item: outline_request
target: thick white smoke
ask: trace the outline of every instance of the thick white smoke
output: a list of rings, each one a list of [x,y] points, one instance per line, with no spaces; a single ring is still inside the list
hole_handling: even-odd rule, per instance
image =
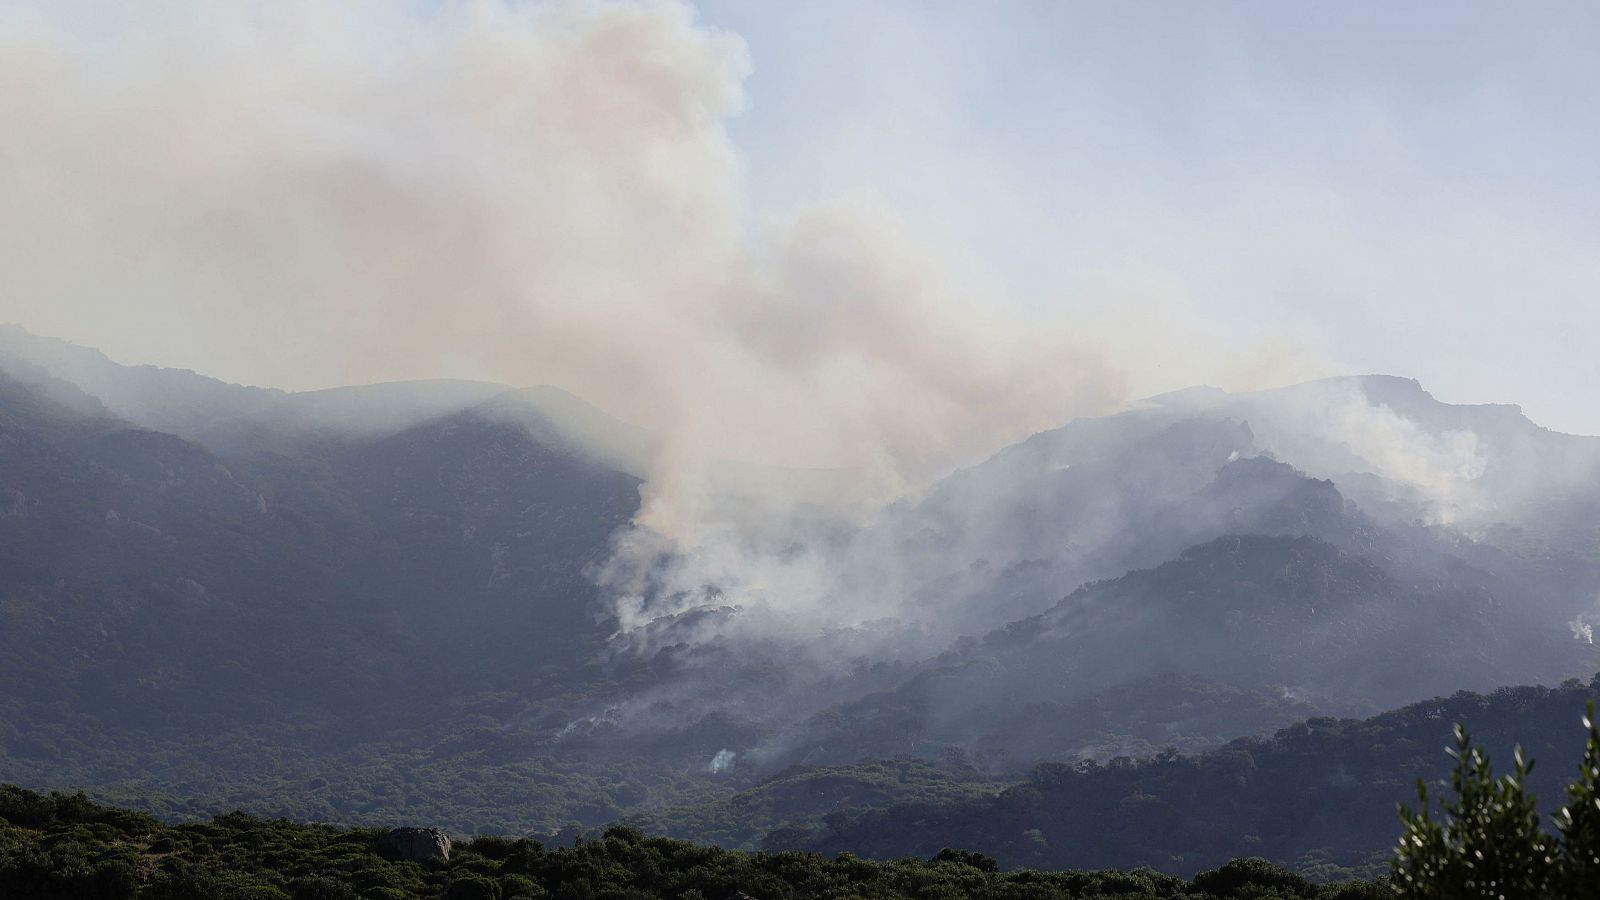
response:
[[[290,387],[446,373],[558,383],[668,437],[667,456],[747,458],[765,463],[919,471],[921,466],[1080,410],[1101,409],[1116,383],[1085,347],[949,285],[936,254],[916,245],[892,215],[862,197],[831,204],[757,234],[747,222],[741,161],[723,126],[745,103],[740,84],[750,64],[739,38],[698,24],[691,9],[675,3],[449,3],[429,14],[381,3],[142,4],[137,12],[103,5],[14,4],[0,21],[0,163],[8,181],[0,280],[7,318],[113,350],[138,345],[146,354],[246,382]]]
[[[871,509],[1001,445],[1118,403],[1126,379],[1106,358],[1159,357],[1163,377],[1178,383],[1215,373],[1189,359],[1206,340],[1167,317],[1124,302],[1117,320],[1083,325],[1028,313],[957,278],[899,217],[871,196],[839,197],[776,223],[753,223],[742,160],[724,126],[744,108],[748,53],[739,37],[702,24],[684,3],[491,0],[406,4],[374,0],[124,4],[21,0],[0,11],[0,317],[137,360],[183,365],[232,380],[290,388],[441,375],[560,385],[656,435],[640,519],[605,575],[626,625],[701,604],[698,587],[720,584],[729,600],[827,627],[897,615],[903,604],[892,557],[839,576],[833,517]],[[670,600],[646,611],[646,595]]]
[[[0,160],[9,199],[0,206],[0,315],[39,330],[248,382],[292,387],[446,374],[561,384],[659,436],[639,525],[689,553],[718,552],[728,532],[784,519],[795,502],[874,504],[984,451],[1079,413],[1103,411],[1119,392],[1117,376],[1064,326],[1020,317],[1002,303],[961,288],[897,218],[869,197],[842,198],[760,231],[748,223],[741,161],[723,126],[746,102],[740,86],[751,65],[740,38],[698,23],[690,7],[670,2],[447,3],[429,12],[385,2],[289,3],[12,4],[0,18]],[[710,473],[740,462],[742,477]]]
[[[1490,462],[1490,451],[1481,435],[1467,428],[1431,428],[1367,394],[1360,384],[1349,379],[1304,385],[1291,392],[1284,402],[1259,404],[1253,423],[1263,447],[1322,477],[1338,478],[1349,473],[1368,473],[1425,500],[1424,519],[1432,524],[1456,525],[1472,522],[1494,512],[1494,498],[1482,483]]]

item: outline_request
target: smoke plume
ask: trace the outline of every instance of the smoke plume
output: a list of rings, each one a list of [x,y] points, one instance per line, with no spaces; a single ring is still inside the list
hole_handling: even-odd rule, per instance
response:
[[[1120,403],[1128,377],[1110,358],[1161,355],[1168,379],[1204,378],[1203,367],[1173,368],[1196,344],[1170,316],[1125,302],[1117,318],[1082,324],[1019,310],[981,285],[963,283],[896,213],[869,194],[834,198],[778,222],[754,221],[741,156],[726,126],[744,108],[751,61],[741,38],[705,24],[683,3],[480,0],[414,5],[375,0],[118,4],[38,1],[0,9],[0,317],[137,360],[184,365],[234,381],[292,388],[440,375],[559,385],[646,429],[655,439],[636,531],[623,536],[605,577],[625,625],[703,604],[693,591],[716,584],[738,604],[762,605],[822,625],[851,625],[900,612],[892,561],[850,581],[837,575],[835,528],[1013,440]],[[1231,371],[1271,366],[1285,355],[1275,348]],[[646,597],[677,598],[646,610]]]

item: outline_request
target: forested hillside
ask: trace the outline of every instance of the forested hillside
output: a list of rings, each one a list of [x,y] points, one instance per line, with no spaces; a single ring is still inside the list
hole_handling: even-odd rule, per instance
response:
[[[477,810],[517,783],[533,795],[563,798],[531,805],[538,817],[467,811],[448,820],[518,830],[577,821],[594,826],[620,815],[629,802],[668,782],[692,788],[693,777],[529,761],[528,746],[506,747],[501,727],[510,717],[568,719],[560,701],[612,678],[594,662],[606,635],[585,570],[604,557],[612,533],[638,505],[638,481],[560,444],[537,442],[528,426],[467,410],[380,435],[341,434],[233,458],[117,418],[61,382],[52,389],[0,375],[0,475],[7,511],[0,524],[0,774],[38,785],[90,785],[156,806],[172,795],[211,809],[245,798],[337,822],[451,796],[453,810]],[[480,788],[468,770],[501,772],[499,788]]]
[[[1148,757],[1042,764],[1021,783],[984,798],[894,806],[860,813],[829,815],[819,829],[789,828],[773,831],[762,844],[769,849],[800,848],[828,853],[847,851],[878,859],[924,854],[945,846],[982,847],[1007,867],[1149,867],[1187,874],[1220,864],[1246,846],[1253,853],[1325,878],[1383,871],[1392,849],[1398,804],[1414,802],[1417,779],[1438,784],[1453,764],[1445,752],[1455,723],[1463,724],[1494,759],[1509,759],[1515,743],[1539,763],[1527,784],[1551,813],[1584,749],[1581,723],[1586,705],[1600,693],[1600,675],[1588,684],[1573,681],[1556,688],[1507,688],[1488,694],[1460,693],[1363,720],[1316,718],[1282,729],[1268,738],[1243,738],[1194,757],[1167,752]]]
[[[1259,860],[1241,860],[1187,880],[1151,872],[1002,872],[982,853],[945,850],[928,859],[878,863],[843,855],[833,858],[804,853],[746,854],[645,835],[620,826],[570,848],[548,848],[535,841],[482,838],[449,848],[447,858],[418,862],[397,859],[377,829],[344,830],[229,814],[208,822],[169,827],[141,814],[95,805],[76,795],[40,795],[0,785],[0,896],[45,900],[431,900],[485,900],[609,898],[695,900],[809,898],[1013,898],[1017,900],[1185,898],[1196,900],[1360,900],[1385,896],[1377,884],[1318,885]]]
[[[1581,633],[1600,573],[1593,559],[1523,537],[1510,545],[1406,517],[1399,503],[1357,503],[1389,488],[1337,469],[1360,461],[1285,424],[1303,390],[1244,398],[1166,398],[1113,417],[1081,420],[1013,446],[858,525],[819,519],[768,551],[823,602],[896,595],[898,615],[836,627],[778,627],[763,585],[697,584],[683,604],[667,596],[673,556],[645,578],[643,602],[679,609],[621,631],[616,598],[596,579],[639,509],[647,436],[564,394],[467,382],[408,383],[295,394],[229,385],[189,372],[116,365],[97,353],[0,329],[0,778],[36,788],[74,788],[186,822],[233,809],[351,826],[421,819],[461,834],[578,835],[616,823],[736,848],[796,846],[927,857],[946,843],[990,849],[1009,866],[1149,866],[1183,873],[1255,853],[1329,875],[1371,863],[1387,813],[1412,777],[1436,771],[1434,723],[1412,706],[1390,725],[1339,721],[1454,689],[1589,678],[1597,657]],[[1342,398],[1386,397],[1422,428],[1480,428],[1489,440],[1577,466],[1590,444],[1541,433],[1515,414],[1438,404],[1412,384],[1369,379],[1325,384]],[[1529,700],[1543,717],[1454,697],[1452,712],[1487,733],[1556,734],[1577,695],[1564,688]],[[1310,790],[1333,799],[1326,832],[1278,827]],[[1269,442],[1338,476],[1320,479],[1261,450]],[[1301,755],[1354,780],[1292,776]],[[1531,478],[1518,456],[1487,489]],[[1222,790],[1238,796],[1225,815],[1206,800]],[[881,825],[871,817],[889,808],[921,810]]]

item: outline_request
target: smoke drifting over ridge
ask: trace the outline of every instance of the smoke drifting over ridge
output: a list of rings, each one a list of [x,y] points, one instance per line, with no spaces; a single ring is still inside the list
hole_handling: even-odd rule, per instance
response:
[[[442,375],[561,385],[657,436],[637,532],[610,578],[634,595],[647,564],[675,558],[683,583],[765,583],[750,561],[779,566],[787,591],[828,592],[771,550],[793,544],[796,497],[870,508],[1031,432],[1114,407],[1126,394],[1119,350],[1185,343],[1140,315],[1136,338],[1102,322],[1092,328],[1027,316],[951,274],[903,221],[870,196],[839,198],[772,225],[751,222],[742,160],[724,125],[743,108],[750,58],[739,37],[698,23],[692,8],[672,2],[447,3],[433,10],[383,2],[288,3],[12,4],[0,14],[0,156],[8,200],[0,209],[0,316],[44,332],[249,383],[291,387]],[[744,476],[713,482],[710,470],[732,459]],[[1193,365],[1177,382],[1209,374]]]
[[[943,745],[975,747],[1028,732],[1012,716],[1077,724],[1030,704],[1069,703],[1182,666],[1302,703],[1406,702],[1405,694],[1537,679],[1590,654],[1596,582],[1589,569],[1511,571],[1494,538],[1588,560],[1600,543],[1600,446],[1543,432],[1511,408],[1446,408],[1405,378],[1341,379],[1256,394],[1201,390],[1127,401],[1204,381],[1236,392],[1326,374],[1286,344],[1243,349],[1229,340],[1274,325],[1240,316],[1208,329],[1183,310],[1191,275],[1246,292],[1264,260],[1335,260],[1378,293],[1407,288],[1325,233],[1246,215],[1248,240],[1177,246],[1241,209],[1368,224],[1373,206],[1330,212],[1322,194],[1245,167],[1188,198],[1190,217],[1083,185],[1089,159],[1006,174],[1047,196],[1024,221],[1052,245],[1084,241],[1057,272],[1103,252],[1115,274],[1078,282],[1107,295],[1026,310],[963,271],[962,223],[991,221],[1004,199],[960,217],[910,219],[870,193],[820,199],[777,222],[761,219],[762,187],[733,137],[754,63],[744,43],[676,2],[386,0],[111,4],[24,0],[0,6],[0,318],[101,349],[124,361],[188,366],[226,379],[290,389],[435,376],[561,386],[638,429],[558,397],[597,433],[628,432],[611,464],[646,478],[635,526],[610,534],[633,482],[607,494],[605,527],[560,560],[610,558],[551,598],[582,630],[571,642],[521,580],[497,582],[502,542],[483,528],[494,600],[527,617],[527,630],[505,631],[515,655],[539,655],[525,635],[555,635],[587,655],[610,633],[605,681],[523,719],[528,738],[583,754],[663,748],[696,770],[741,771],[803,759],[853,761]],[[414,434],[429,446],[462,408],[533,427],[537,440],[571,437],[532,414],[534,394],[469,383],[398,416],[366,415],[412,387],[342,392],[237,430],[239,444],[297,414],[369,438],[431,419]],[[1503,677],[1411,662],[1366,695],[1340,661],[1410,647],[1412,633],[1478,647]],[[1037,738],[1036,752],[1093,752],[1114,744],[1072,729]],[[908,167],[984,192],[973,157],[948,167]],[[1183,727],[1218,738],[1283,724],[1269,717]],[[543,555],[545,531],[517,520],[513,554]],[[1178,247],[1163,267],[1128,237],[1136,230]],[[476,439],[442,445],[470,467],[495,449]],[[1048,214],[1081,183],[1082,201],[1058,233]],[[1256,590],[1303,564],[1314,574],[1278,594]],[[457,598],[424,585],[415,601],[431,616]],[[912,141],[865,128],[887,159]],[[210,445],[193,433],[116,408],[131,421]],[[558,537],[587,510],[581,504],[545,522]],[[1008,633],[1047,639],[1019,662]],[[1369,591],[1373,571],[1389,566],[1395,588]],[[1254,622],[1261,640],[1241,652],[1238,631]],[[1291,306],[1318,292],[1270,292]],[[597,596],[612,618],[583,616]],[[1217,200],[1247,185],[1242,207]],[[1280,251],[1326,245],[1321,257]]]

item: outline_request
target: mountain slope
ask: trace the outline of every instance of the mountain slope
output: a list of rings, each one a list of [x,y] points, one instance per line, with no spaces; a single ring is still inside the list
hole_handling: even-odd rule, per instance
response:
[[[544,386],[520,390],[490,382],[441,379],[372,384],[302,392],[290,392],[232,384],[186,370],[117,364],[95,350],[32,334],[15,325],[0,325],[0,371],[56,402],[88,415],[109,415],[147,429],[172,434],[229,458],[254,457],[267,450],[294,455],[321,445],[382,438],[429,421],[472,410],[492,420],[514,422],[526,428],[536,442],[587,457],[615,469],[641,475],[649,449],[649,437],[560,389]]]
[[[693,800],[685,828],[732,829],[727,797],[783,770],[909,757],[1010,779],[1038,761],[1202,751],[1320,714],[1359,715],[1453,690],[1585,676],[1595,668],[1593,645],[1577,639],[1600,594],[1600,562],[1577,550],[1582,530],[1554,542],[1526,497],[1553,497],[1582,470],[1588,442],[1538,430],[1512,409],[1448,407],[1400,379],[1341,380],[1248,396],[1200,390],[1034,436],[944,480],[860,527],[826,514],[731,553],[729,565],[794,562],[806,603],[843,606],[845,627],[822,628],[762,605],[762,579],[689,585],[686,602],[623,642],[591,577],[637,509],[651,438],[564,393],[466,382],[424,382],[291,394],[223,384],[191,373],[119,366],[92,352],[0,328],[0,778],[174,794],[354,822],[414,809],[454,822],[526,830],[586,824]],[[497,784],[527,799],[527,811],[494,810]],[[1380,457],[1375,427],[1387,428],[1404,453]],[[827,472],[795,492],[822,495],[840,473]],[[1512,497],[1502,522],[1472,504]],[[1561,462],[1547,485],[1526,462]],[[783,481],[749,468],[719,477]]]
[[[1256,456],[1225,462],[1208,485],[1190,495],[1149,503],[1152,541],[1202,539],[1164,563],[1080,587],[1042,613],[1017,620],[980,638],[960,640],[897,686],[837,707],[784,735],[782,759],[844,762],[862,756],[909,754],[937,758],[955,747],[1001,769],[1085,753],[1104,757],[1127,747],[1199,749],[1237,735],[1265,732],[1311,713],[1367,713],[1442,692],[1528,680],[1557,681],[1594,670],[1593,646],[1573,639],[1568,621],[1591,603],[1595,572],[1587,563],[1522,560],[1485,545],[1445,541],[1428,528],[1383,526],[1346,501],[1332,483],[1308,478],[1281,463]],[[1020,584],[1051,567],[1016,565]],[[1005,590],[1013,579],[1004,572],[994,583]]]
[[[1137,761],[1124,757],[1108,762],[1049,763],[1035,768],[1024,782],[990,797],[930,804],[905,805],[854,815],[834,816],[816,830],[788,829],[772,833],[763,843],[768,850],[798,848],[825,853],[850,852],[880,860],[936,852],[941,846],[982,847],[1008,867],[1149,867],[1176,873],[1194,872],[1246,851],[1326,877],[1339,877],[1354,869],[1374,873],[1386,866],[1396,830],[1395,804],[1415,801],[1415,780],[1442,780],[1453,763],[1445,753],[1454,723],[1463,723],[1503,769],[1516,742],[1539,761],[1529,787],[1551,809],[1582,755],[1584,706],[1600,692],[1599,675],[1589,686],[1574,680],[1556,688],[1505,688],[1486,695],[1464,693],[1420,703],[1364,720],[1314,718],[1280,730],[1269,738],[1240,739],[1200,756],[1165,754]]]
[[[290,725],[341,747],[408,723],[446,730],[466,697],[523,687],[547,677],[572,685],[607,634],[584,570],[605,557],[611,532],[628,521],[638,503],[638,480],[571,453],[537,443],[520,427],[463,412],[376,440],[344,442],[299,453],[228,461],[193,443],[57,404],[35,389],[0,375],[0,491],[8,511],[0,520],[0,621],[0,701],[8,719],[33,735],[22,755],[38,763],[115,753],[115,744],[160,734],[192,744],[234,729],[277,730],[293,744]]]

